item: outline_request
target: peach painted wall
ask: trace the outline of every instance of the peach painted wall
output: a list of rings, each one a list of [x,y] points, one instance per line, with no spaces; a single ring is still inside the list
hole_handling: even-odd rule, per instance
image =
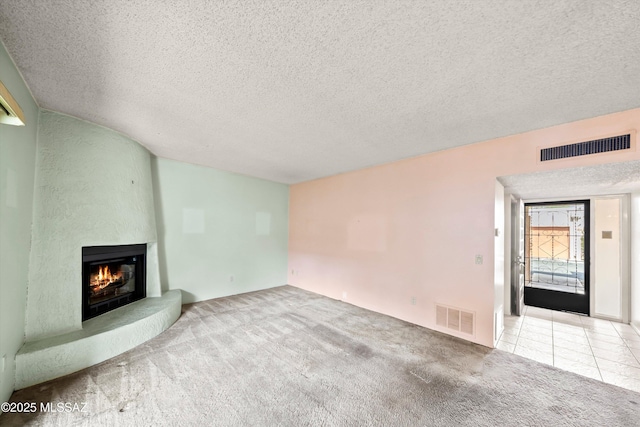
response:
[[[496,303],[494,275],[494,234],[496,177],[530,172],[640,159],[640,152],[636,150],[634,130],[631,151],[538,163],[538,148],[560,145],[614,135],[640,128],[640,109],[636,109],[489,141],[290,186],[289,284],[430,328],[435,329],[435,302],[476,312],[477,332],[471,341],[493,347],[493,322]],[[475,255],[482,255],[485,261],[481,266],[475,263]]]

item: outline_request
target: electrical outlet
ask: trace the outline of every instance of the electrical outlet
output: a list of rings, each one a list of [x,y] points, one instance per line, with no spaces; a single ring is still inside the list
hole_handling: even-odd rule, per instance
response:
[[[343,292],[342,295],[342,300],[345,301],[347,300],[347,292]]]
[[[295,275],[295,269],[292,269],[291,271],[291,275]]]
[[[416,305],[416,297],[414,296],[412,297],[411,298],[411,303],[412,305]]]
[[[234,282],[235,281],[235,277],[234,275],[230,275],[229,280],[230,282]]]
[[[483,263],[483,256],[481,255],[476,255],[475,258],[475,264],[480,265],[484,264]]]

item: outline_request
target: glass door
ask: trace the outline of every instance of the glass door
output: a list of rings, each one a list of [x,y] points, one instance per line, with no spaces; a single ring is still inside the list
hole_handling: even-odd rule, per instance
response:
[[[589,315],[589,200],[575,201],[536,203],[525,204],[525,282],[524,303],[528,305],[556,310],[580,313]]]

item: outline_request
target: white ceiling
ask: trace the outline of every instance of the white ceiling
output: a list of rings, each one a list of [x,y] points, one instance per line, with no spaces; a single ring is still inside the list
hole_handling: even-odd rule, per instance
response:
[[[591,196],[631,193],[640,190],[640,161],[625,162],[556,170],[500,177],[497,179],[505,186],[505,192],[514,194],[525,200],[586,197]]]
[[[582,0],[452,0],[426,1],[344,0],[216,1],[194,0],[65,0],[30,1],[2,0],[0,4],[0,35],[41,107],[76,116],[112,128],[134,138],[156,155],[286,183],[294,183],[452,147],[623,110],[640,107],[640,9],[637,0],[586,1]]]

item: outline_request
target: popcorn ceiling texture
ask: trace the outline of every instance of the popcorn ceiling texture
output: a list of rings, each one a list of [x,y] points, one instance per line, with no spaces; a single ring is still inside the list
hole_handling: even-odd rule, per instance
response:
[[[504,186],[506,192],[515,194],[524,199],[591,196],[628,193],[640,191],[640,161],[613,163],[547,171],[501,177],[497,178]]]
[[[434,151],[633,108],[640,107],[640,11],[635,0],[587,1],[575,0],[547,1],[391,1],[339,0],[328,2],[285,0],[265,2],[230,1],[226,2],[190,1],[56,0],[42,2],[0,1],[0,36],[41,106],[88,120],[127,134],[160,156],[287,183],[294,183]]]
[[[156,241],[155,217],[149,152],[137,143],[110,130],[67,116],[43,110],[40,117],[36,166],[32,244],[27,294],[26,339],[32,341],[44,337],[81,329],[81,276],[82,246],[152,243],[147,258],[149,269],[147,291],[149,296],[160,295]]]

